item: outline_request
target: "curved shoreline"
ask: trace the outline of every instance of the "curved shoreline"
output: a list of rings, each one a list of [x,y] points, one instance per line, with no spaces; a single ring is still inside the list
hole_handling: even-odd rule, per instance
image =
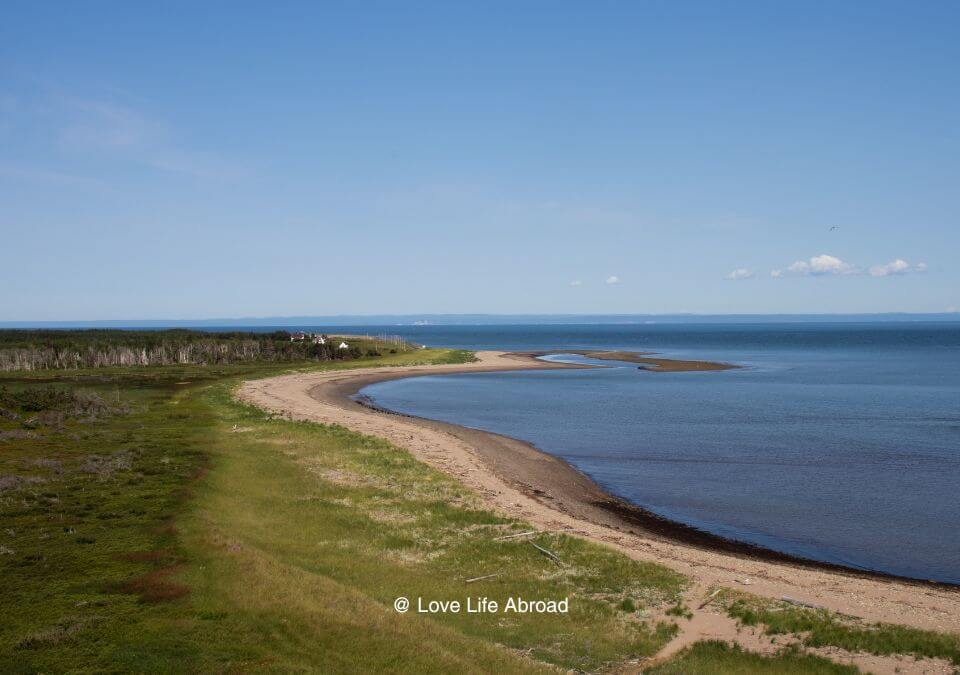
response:
[[[751,593],[776,599],[788,596],[867,620],[911,625],[920,628],[960,632],[960,593],[954,585],[905,578],[799,558],[719,537],[663,518],[607,494],[597,484],[563,460],[543,452],[528,443],[486,431],[371,408],[351,398],[365,386],[377,382],[424,375],[521,370],[596,367],[536,360],[532,355],[478,352],[479,362],[470,364],[394,367],[292,374],[244,383],[237,395],[241,400],[299,419],[344,426],[359,432],[384,438],[438,469],[452,475],[474,491],[494,510],[524,519],[540,529],[563,529],[569,533],[611,546],[632,558],[664,564],[691,578],[697,588],[744,585]]]
[[[740,369],[744,366],[729,363],[701,360],[686,360],[670,358],[656,358],[651,356],[654,352],[630,352],[626,351],[573,349],[567,350],[513,352],[513,354],[536,357],[559,354],[563,353],[580,355],[589,358],[642,364],[637,368],[653,372],[691,372],[718,371]]]
[[[376,383],[423,376],[403,373],[379,373],[338,383],[327,392],[310,390],[311,397],[342,406],[355,404],[377,413],[401,417],[416,425],[443,431],[469,443],[502,481],[512,484],[533,499],[581,519],[634,534],[745,557],[752,560],[772,561],[846,574],[933,587],[960,588],[960,584],[922,579],[809,558],[726,537],[656,514],[641,506],[607,491],[592,478],[562,458],[529,442],[494,432],[397,411],[379,405],[371,398],[359,395],[363,388]],[[542,361],[538,357],[563,353],[576,354],[602,360],[623,360],[616,352],[604,352],[616,356],[604,356],[584,350],[564,350],[560,351],[512,352],[506,355],[548,364],[580,369],[595,366]],[[687,372],[703,370],[724,370],[742,367],[702,361],[681,362],[719,367],[660,368],[654,372]],[[516,461],[529,453],[541,455],[541,462]],[[478,370],[445,371],[444,375],[467,374]],[[480,372],[511,372],[486,370]],[[647,361],[670,361],[665,359]]]

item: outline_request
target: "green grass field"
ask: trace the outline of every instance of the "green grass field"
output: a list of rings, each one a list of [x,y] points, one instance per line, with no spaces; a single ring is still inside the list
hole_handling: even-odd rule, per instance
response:
[[[655,624],[649,611],[676,605],[686,580],[664,567],[639,563],[598,545],[558,534],[497,540],[530,526],[486,511],[474,494],[390,444],[342,428],[283,420],[233,400],[238,382],[291,370],[290,363],[102,369],[64,373],[41,371],[0,378],[0,565],[5,590],[0,599],[0,672],[169,672],[173,671],[458,672],[599,671],[653,654],[674,635],[680,616]],[[702,642],[657,669],[661,673],[736,672],[792,673],[851,672],[823,660],[794,653],[767,658]],[[504,604],[508,598],[569,599],[570,614],[400,614],[392,606],[398,596],[442,601],[484,597]],[[353,361],[296,366],[305,369],[458,362],[473,358],[467,351],[418,350]],[[560,564],[533,546],[555,553]],[[497,575],[471,584],[466,579]]]
[[[731,675],[846,675],[857,673],[857,669],[851,666],[834,663],[822,657],[803,654],[788,649],[775,656],[764,656],[747,652],[739,648],[722,642],[703,641],[695,644],[667,663],[656,667],[648,671],[649,675],[712,675],[719,673]]]
[[[637,609],[674,601],[684,580],[662,567],[640,564],[578,539],[544,534],[533,541],[559,555],[561,566],[522,539],[497,541],[493,538],[526,527],[483,510],[473,494],[389,444],[338,428],[280,420],[233,401],[231,392],[241,378],[281,372],[277,367],[186,367],[70,373],[69,379],[36,372],[4,382],[10,391],[32,387],[80,388],[123,410],[93,419],[66,418],[47,428],[31,420],[32,429],[1,442],[2,567],[7,590],[0,602],[5,621],[0,629],[0,670],[5,672],[135,670],[314,669],[324,671],[390,670],[431,672],[541,669],[545,663],[590,670],[652,653],[672,635],[673,625],[650,626],[639,612],[620,609],[626,598]],[[569,615],[399,615],[391,606],[398,595],[441,600],[481,597],[570,598]],[[433,350],[381,357],[377,363],[452,362],[469,358],[469,353]],[[3,431],[21,430],[29,412],[18,421],[4,420]],[[466,578],[499,573],[498,577],[467,585]],[[356,367],[359,361],[320,367]]]
[[[940,658],[960,667],[960,637],[953,635],[889,624],[869,623],[822,610],[803,608],[727,589],[718,599],[726,606],[728,614],[746,626],[761,626],[768,635],[792,635],[801,637],[804,644],[811,647],[836,647],[852,652],[864,652],[881,656],[903,654],[919,657]]]

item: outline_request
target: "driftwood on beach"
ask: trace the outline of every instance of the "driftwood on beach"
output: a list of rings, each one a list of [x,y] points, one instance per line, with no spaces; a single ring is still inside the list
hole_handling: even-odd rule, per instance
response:
[[[500,573],[495,573],[472,578],[465,580],[465,583],[473,583],[479,581],[497,577]]]
[[[821,605],[820,605],[800,600],[787,596],[781,596],[780,599],[783,602],[794,605],[806,608],[820,610],[826,609]]]
[[[536,544],[537,543],[530,542],[532,546],[549,558],[561,565],[565,564],[557,555],[550,551]]]

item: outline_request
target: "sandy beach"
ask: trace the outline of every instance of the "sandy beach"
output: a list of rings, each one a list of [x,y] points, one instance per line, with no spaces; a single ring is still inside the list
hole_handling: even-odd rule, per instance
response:
[[[639,368],[656,372],[675,372],[716,371],[736,369],[743,367],[735,364],[702,360],[685,360],[669,358],[660,358],[652,356],[653,352],[642,352],[595,350],[575,350],[562,350],[566,353],[575,354],[595,359],[626,362],[639,364]],[[542,351],[520,352],[520,354],[532,357],[544,356],[557,352]]]
[[[548,530],[562,530],[615,548],[634,559],[661,563],[693,579],[688,597],[695,603],[712,586],[732,587],[773,599],[787,597],[871,621],[881,621],[940,631],[960,632],[960,589],[945,585],[899,579],[794,559],[778,553],[728,541],[654,516],[604,493],[598,485],[563,461],[523,442],[500,435],[378,410],[350,398],[372,382],[422,375],[573,367],[539,360],[528,354],[480,351],[475,362],[455,365],[419,366],[292,374],[243,383],[237,395],[241,400],[295,419],[340,425],[365,434],[381,437],[409,451],[414,457],[453,476],[480,495],[490,508]],[[746,635],[738,635],[731,619],[708,609],[699,611],[661,656],[665,657],[699,638],[734,638],[746,646],[762,650],[763,644],[750,644]],[[894,667],[879,657],[865,657],[856,663],[880,673]],[[928,659],[920,671],[898,660],[902,672],[939,672]]]

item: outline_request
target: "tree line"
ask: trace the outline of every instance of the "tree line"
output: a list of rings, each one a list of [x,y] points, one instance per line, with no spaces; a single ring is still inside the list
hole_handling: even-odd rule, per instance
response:
[[[268,333],[238,332],[208,332],[177,329],[158,331],[89,330],[0,330],[0,371],[19,371],[165,365],[203,365],[257,362],[283,362],[343,360],[378,354],[381,346],[373,341],[348,340],[348,349],[338,349],[339,342],[331,339],[324,344],[317,344],[311,341],[290,341],[290,333],[283,331]]]

